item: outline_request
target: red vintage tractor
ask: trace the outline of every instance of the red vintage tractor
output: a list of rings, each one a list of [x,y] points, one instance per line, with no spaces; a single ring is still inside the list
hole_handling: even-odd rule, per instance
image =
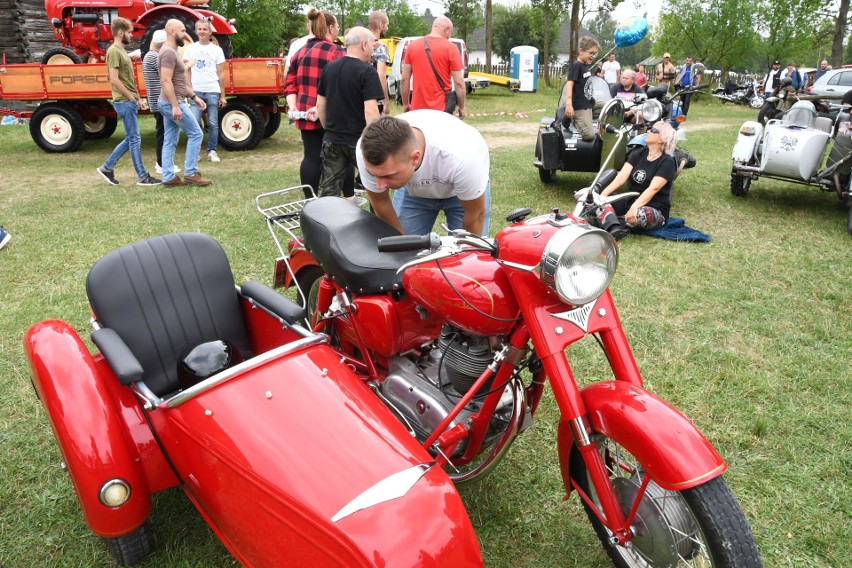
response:
[[[207,4],[199,4],[199,0],[45,0],[46,13],[53,27],[55,35],[62,42],[62,46],[47,50],[42,59],[42,64],[104,62],[106,51],[112,41],[111,23],[115,17],[124,17],[133,23],[135,37],[140,38],[140,47],[143,54],[148,51],[154,31],[163,28],[169,19],[178,19],[183,22],[189,35],[195,40],[194,22],[202,18],[208,18],[212,25],[214,37],[229,59],[232,54],[230,35],[237,32],[232,21],[210,10]]]

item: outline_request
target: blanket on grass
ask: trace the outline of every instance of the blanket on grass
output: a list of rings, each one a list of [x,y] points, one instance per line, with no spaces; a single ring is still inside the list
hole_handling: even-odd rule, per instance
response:
[[[686,226],[683,218],[670,217],[664,227],[659,229],[645,231],[637,230],[631,231],[636,234],[649,236],[673,241],[707,243],[711,240],[710,236],[695,229]]]

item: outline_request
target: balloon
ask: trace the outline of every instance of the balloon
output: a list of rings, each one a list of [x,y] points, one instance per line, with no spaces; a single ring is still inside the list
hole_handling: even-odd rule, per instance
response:
[[[631,46],[637,43],[644,38],[648,30],[648,22],[642,17],[635,16],[619,23],[614,33],[614,41],[616,46],[621,48]]]

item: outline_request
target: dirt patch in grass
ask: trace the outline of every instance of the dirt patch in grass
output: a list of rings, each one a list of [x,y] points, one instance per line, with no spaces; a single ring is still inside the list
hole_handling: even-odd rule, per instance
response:
[[[528,146],[534,145],[539,124],[535,123],[514,121],[494,122],[477,124],[474,120],[468,122],[480,131],[491,149]],[[693,132],[731,128],[733,123],[727,122],[703,122],[688,122],[684,126],[687,132]]]

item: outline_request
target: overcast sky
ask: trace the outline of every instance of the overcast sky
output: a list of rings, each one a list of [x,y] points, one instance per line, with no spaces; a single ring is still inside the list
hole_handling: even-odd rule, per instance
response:
[[[655,23],[658,17],[662,0],[623,0],[617,7],[614,12],[614,20],[619,21],[631,16],[640,15],[647,12],[649,23]],[[434,15],[442,12],[444,4],[438,0],[407,0],[410,6],[418,13],[422,13],[428,6]],[[527,4],[529,0],[493,0],[493,4],[512,5]]]

